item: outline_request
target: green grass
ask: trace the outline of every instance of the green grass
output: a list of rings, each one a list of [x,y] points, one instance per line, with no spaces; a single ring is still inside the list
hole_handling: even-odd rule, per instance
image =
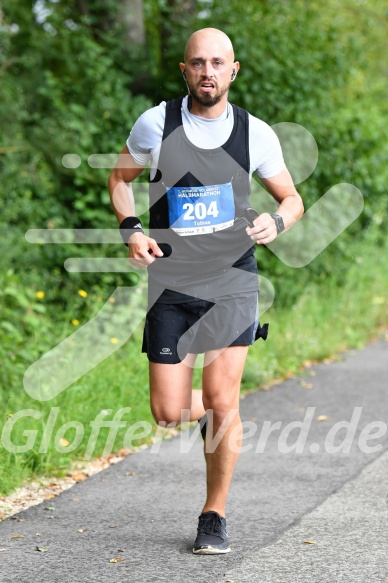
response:
[[[119,409],[128,408],[119,420],[125,423],[124,427],[119,429],[112,451],[122,448],[124,435],[129,427],[140,420],[153,423],[149,408],[148,387],[148,365],[146,357],[139,354],[139,345],[140,339],[138,334],[137,341],[131,340],[124,346],[55,398],[46,402],[39,402],[29,397],[24,390],[14,391],[6,402],[5,417],[9,422],[22,410],[34,410],[37,417],[41,413],[39,420],[29,414],[15,422],[10,438],[12,443],[22,445],[27,443],[28,436],[25,432],[36,431],[33,446],[23,453],[9,453],[3,446],[0,451],[0,456],[2,471],[0,475],[0,492],[8,493],[29,476],[40,474],[50,474],[59,476],[65,474],[72,460],[84,458],[86,453],[89,459],[102,454],[108,438],[109,428],[102,427],[95,443],[88,448],[88,442],[93,429],[90,425],[101,411],[106,411],[101,420],[106,421],[112,420]],[[78,425],[78,434],[84,433],[82,440],[74,451],[69,453],[60,452],[61,446],[58,439],[63,438],[72,443],[76,435],[75,425]],[[42,443],[43,433],[49,418],[50,413],[55,421],[46,452]],[[144,440],[133,440],[129,447],[140,445]],[[64,434],[62,429],[69,421],[73,424]]]
[[[8,423],[22,410],[33,409],[38,418],[24,417],[15,422],[11,437],[13,444],[23,445],[31,438],[31,444],[24,453],[10,453],[4,446],[4,432],[0,455],[0,493],[7,494],[27,480],[40,475],[64,475],[73,460],[81,460],[85,455],[92,430],[91,423],[101,411],[105,411],[104,420],[111,420],[118,410],[125,407],[131,408],[121,417],[126,426],[119,428],[111,451],[116,451],[125,446],[138,446],[147,441],[147,437],[134,439],[129,444],[122,441],[131,424],[141,421],[155,426],[149,408],[148,381],[148,365],[146,356],[140,353],[141,333],[139,332],[121,348],[57,397],[47,402],[36,401],[28,396],[22,386],[22,377],[18,386],[3,392],[3,424]],[[386,294],[388,275],[381,260],[387,250],[363,246],[355,249],[355,262],[349,271],[342,287],[338,288],[329,280],[309,286],[291,309],[286,310],[276,304],[260,320],[270,322],[270,333],[267,342],[258,341],[250,349],[243,377],[242,391],[249,391],[291,374],[299,374],[306,361],[322,360],[347,348],[360,348],[382,328],[387,320],[388,304]],[[109,435],[109,428],[101,428],[98,438],[89,450],[91,458],[102,455]],[[58,441],[61,437],[72,443],[76,433],[74,422],[78,423],[80,443],[71,453],[61,452]],[[42,438],[50,414],[58,412],[51,436],[47,440],[47,451],[43,451]],[[200,388],[200,371],[196,369],[194,377],[195,386]],[[67,422],[71,424],[65,432]]]

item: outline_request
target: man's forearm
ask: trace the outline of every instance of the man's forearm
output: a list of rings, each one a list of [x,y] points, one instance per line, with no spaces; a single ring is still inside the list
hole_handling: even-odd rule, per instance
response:
[[[297,193],[288,196],[283,199],[278,208],[275,212],[282,217],[284,224],[285,230],[289,229],[300,219],[304,212],[304,208],[302,200],[299,194]]]
[[[108,188],[113,209],[118,222],[121,223],[125,217],[135,216],[135,205],[132,188],[132,183],[145,169],[137,164],[129,152],[127,146],[125,146],[119,156],[115,167],[110,174],[108,182]]]
[[[115,177],[113,173],[112,173],[109,179],[108,185],[111,202],[116,217],[119,223],[121,223],[123,219],[129,216],[135,216],[135,205],[131,183],[125,183],[122,179]]]

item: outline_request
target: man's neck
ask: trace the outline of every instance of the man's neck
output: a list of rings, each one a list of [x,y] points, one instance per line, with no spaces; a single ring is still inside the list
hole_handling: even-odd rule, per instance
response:
[[[211,107],[206,107],[202,106],[194,99],[189,95],[188,100],[188,105],[190,113],[197,116],[209,119],[214,119],[219,117],[225,112],[227,105],[227,96],[223,97],[220,102],[215,105]]]

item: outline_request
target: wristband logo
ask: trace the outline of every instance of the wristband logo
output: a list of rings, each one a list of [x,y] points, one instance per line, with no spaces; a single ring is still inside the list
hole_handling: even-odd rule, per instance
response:
[[[147,312],[147,273],[134,267],[124,258],[68,258],[64,265],[68,272],[84,273],[89,272],[130,272],[138,274],[139,282],[135,287],[117,287],[96,316],[32,364],[25,372],[24,387],[27,393],[36,400],[46,401],[55,397],[123,345],[141,324]],[[341,183],[333,186],[310,208],[294,226],[266,246],[289,268],[302,268],[311,262],[359,216],[363,209],[364,199],[359,189],[350,183]],[[312,134],[301,125],[290,123],[281,123],[273,126],[281,143],[286,163],[296,185],[304,181],[313,173],[318,161],[318,147]],[[62,230],[48,229],[33,229],[26,232],[26,240],[33,244],[71,243],[86,244],[122,243],[119,230],[83,229]],[[233,295],[258,283],[256,275],[238,269],[238,287],[215,284],[207,290],[208,297],[204,297],[204,286],[197,282],[201,267],[193,264],[190,281],[183,293],[205,299]],[[271,214],[276,211],[274,200],[253,180],[249,206]],[[260,316],[267,311],[272,304],[275,296],[275,291],[270,281],[260,275]],[[117,159],[116,155],[93,154],[88,159],[91,168],[114,168]],[[64,167],[76,169],[82,161],[75,154],[68,154],[61,159]],[[198,168],[196,174],[198,181],[203,184],[210,183],[205,168]],[[131,162],[125,154],[120,154],[116,165],[128,168]],[[186,167],[180,169],[181,175],[172,178],[176,184],[191,168],[191,161],[187,160]],[[239,259],[234,249],[227,249],[232,264]],[[163,230],[154,233],[155,240],[163,241]],[[224,151],[223,165],[232,163],[229,155]],[[173,152],[174,131],[165,141],[170,141]],[[185,342],[185,334],[178,345],[178,354]],[[253,242],[247,236],[247,251]],[[129,227],[142,229],[141,222]],[[151,167],[151,173],[156,171],[156,161]],[[111,337],[115,337],[116,343],[112,344]],[[244,322],[248,327],[254,322]],[[242,167],[238,172],[246,173]],[[218,310],[216,303],[212,310]],[[172,282],[170,289],[175,289]]]

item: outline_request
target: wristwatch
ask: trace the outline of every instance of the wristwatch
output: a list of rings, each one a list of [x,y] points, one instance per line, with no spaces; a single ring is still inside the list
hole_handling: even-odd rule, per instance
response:
[[[270,215],[274,220],[276,225],[277,233],[278,234],[282,233],[285,229],[283,218],[279,215],[275,213],[271,213]]]

